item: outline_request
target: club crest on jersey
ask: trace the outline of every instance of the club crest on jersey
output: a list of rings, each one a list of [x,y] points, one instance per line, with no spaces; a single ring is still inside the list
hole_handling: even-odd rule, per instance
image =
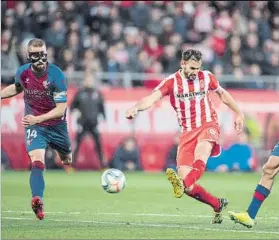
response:
[[[211,135],[216,135],[217,133],[215,129],[211,128],[210,127],[209,132]]]
[[[44,82],[43,80],[43,86],[47,89],[50,83],[49,82],[48,83],[46,79]]]

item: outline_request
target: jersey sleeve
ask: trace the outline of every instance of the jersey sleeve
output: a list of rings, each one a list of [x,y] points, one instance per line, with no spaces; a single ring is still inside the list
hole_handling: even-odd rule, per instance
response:
[[[153,90],[153,92],[159,90],[160,92],[161,90],[162,96],[166,96],[170,94],[171,90],[171,80],[169,79],[166,79],[162,80],[158,86]]]
[[[56,68],[54,71],[54,88],[53,92],[54,100],[56,103],[63,103],[67,102],[67,81],[66,77],[60,68],[56,67]]]
[[[22,86],[21,83],[21,76],[23,72],[29,68],[30,64],[26,64],[21,66],[20,66],[16,72],[14,79],[15,81],[15,85],[18,86]]]
[[[209,80],[210,78],[209,85],[209,90],[216,91],[217,91],[220,85],[219,82],[211,72],[209,72]]]

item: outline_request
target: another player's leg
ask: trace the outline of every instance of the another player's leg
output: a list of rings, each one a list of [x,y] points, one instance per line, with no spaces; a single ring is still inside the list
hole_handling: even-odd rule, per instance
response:
[[[272,154],[264,165],[262,169],[262,176],[260,181],[256,188],[251,202],[246,212],[235,212],[229,211],[230,218],[234,221],[234,222],[239,223],[249,228],[253,227],[255,223],[255,219],[260,208],[265,199],[267,198],[272,188],[273,182],[274,184],[274,179],[276,175],[279,171],[279,145],[277,145],[274,149]]]
[[[86,134],[87,133],[86,130],[83,129],[81,132],[77,132],[76,138],[75,141],[75,147],[73,155],[73,160],[72,165],[75,169],[76,166],[76,163],[80,147],[82,140]]]
[[[102,147],[101,140],[99,132],[97,128],[97,126],[92,126],[91,128],[91,132],[93,139],[94,139],[97,152],[100,162],[101,167],[103,168],[105,165],[104,159],[102,151]]]
[[[45,167],[44,160],[45,153],[45,149],[35,149],[37,150],[33,150],[28,153],[32,162],[31,168],[30,181],[29,181],[32,194],[32,197],[31,206],[36,216],[41,221],[44,217],[43,202],[43,198],[45,186],[45,183],[43,173]]]

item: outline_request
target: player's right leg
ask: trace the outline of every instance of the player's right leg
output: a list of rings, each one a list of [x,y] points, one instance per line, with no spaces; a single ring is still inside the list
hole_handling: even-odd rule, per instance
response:
[[[45,150],[47,145],[47,141],[44,137],[45,133],[43,128],[36,126],[32,126],[25,129],[25,133],[26,147],[28,154],[31,160],[31,172],[29,181],[32,195],[31,206],[37,218],[41,221],[44,217],[43,202],[44,191],[45,187],[45,183],[43,174],[45,166]]]
[[[255,223],[255,219],[260,208],[263,202],[268,196],[272,188],[274,181],[275,176],[278,174],[279,170],[279,144],[277,144],[273,150],[268,160],[264,165],[262,169],[262,176],[260,181],[256,188],[251,202],[246,212],[235,212],[229,211],[230,218],[234,221],[234,222],[239,223],[249,228],[253,227]]]
[[[98,155],[102,169],[105,165],[104,158],[102,150],[102,146],[101,141],[100,134],[97,128],[97,126],[92,126],[90,130],[90,131],[95,142],[95,144]]]
[[[44,158],[45,150],[43,149],[36,149],[38,150],[33,150],[28,153],[32,162],[32,166],[31,170],[30,179],[29,181],[32,194],[32,198],[31,205],[32,209],[39,220],[42,220],[44,217],[43,202],[43,198],[45,186],[44,175],[43,177],[44,165]]]

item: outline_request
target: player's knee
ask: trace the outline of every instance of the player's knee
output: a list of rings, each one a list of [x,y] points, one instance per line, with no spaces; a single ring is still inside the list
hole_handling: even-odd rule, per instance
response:
[[[39,157],[35,155],[29,155],[32,163],[31,162],[31,167],[32,169],[37,168],[43,170],[44,170],[45,167],[44,160],[42,157]]]
[[[198,159],[205,161],[207,160],[211,153],[212,149],[212,143],[205,141],[201,141],[203,142],[199,142],[195,150],[195,157],[196,161]]]
[[[32,162],[38,161],[44,163],[44,158],[43,157],[36,154],[29,154],[29,156]]]

